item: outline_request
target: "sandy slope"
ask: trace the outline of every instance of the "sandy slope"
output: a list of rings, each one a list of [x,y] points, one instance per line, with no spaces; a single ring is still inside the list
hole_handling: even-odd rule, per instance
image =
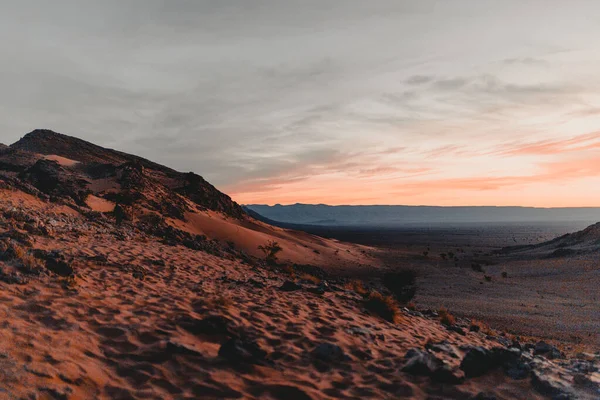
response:
[[[33,277],[24,285],[0,283],[0,398],[134,399],[259,398],[286,399],[443,398],[466,399],[482,391],[493,393],[499,399],[535,399],[544,397],[533,390],[529,380],[511,380],[499,370],[457,385],[437,383],[428,378],[401,372],[407,350],[443,341],[451,350],[436,355],[459,376],[463,373],[457,368],[467,346],[480,345],[488,348],[498,346],[498,342],[480,333],[459,334],[445,328],[436,320],[403,312],[401,321],[394,325],[366,312],[358,293],[340,288],[320,295],[308,292],[310,284],[302,283],[302,290],[287,292],[279,289],[290,276],[265,268],[256,268],[229,257],[224,258],[180,246],[167,245],[126,225],[118,229],[106,220],[91,221],[66,207],[43,202],[22,193],[1,191],[0,210],[25,210],[53,228],[53,235],[30,235],[34,249],[58,250],[69,258],[76,272],[75,280],[50,274]],[[252,364],[240,363],[218,353],[228,338],[241,335],[254,341],[266,355]],[[260,226],[252,230],[235,224],[235,229],[224,219],[206,215],[196,221],[196,229],[211,227],[211,235],[229,237],[234,229],[243,239],[258,233]],[[324,342],[338,346],[346,356],[327,363],[315,358],[313,351]],[[319,242],[318,238],[276,230],[278,239],[288,244],[308,240]],[[208,326],[200,321],[216,316],[217,323]],[[10,220],[3,219],[0,234],[10,226]],[[319,244],[324,247],[346,245],[324,241]],[[250,237],[248,247],[256,244]]]

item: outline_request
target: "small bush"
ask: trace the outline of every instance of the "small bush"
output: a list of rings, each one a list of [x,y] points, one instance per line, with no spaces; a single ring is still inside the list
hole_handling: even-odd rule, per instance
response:
[[[411,270],[404,270],[397,272],[384,274],[382,281],[384,285],[392,294],[400,304],[405,304],[411,301],[414,297],[416,293],[416,281],[417,275],[415,271]]]
[[[438,314],[440,318],[440,322],[444,325],[449,326],[454,325],[456,322],[455,317],[444,307],[443,307],[439,309]]]
[[[472,332],[480,332],[489,336],[495,336],[495,335],[492,329],[486,324],[484,322],[473,319],[471,321],[469,330]]]
[[[365,308],[369,311],[379,316],[385,320],[391,322],[396,323],[401,320],[401,316],[399,307],[396,301],[390,296],[384,296],[377,292],[371,292],[369,296],[365,300]]]
[[[505,271],[503,271],[501,275],[502,277],[503,278],[508,278],[508,273]]]
[[[346,284],[345,287],[348,290],[354,291],[356,293],[362,296],[366,296],[369,293],[367,289],[366,290],[362,282],[362,281],[357,280],[353,280]]]
[[[492,276],[488,275],[484,275],[484,277],[485,281],[490,282],[492,281]]]
[[[472,270],[476,272],[486,272],[483,269],[482,265],[478,263],[472,263],[471,266]]]
[[[282,268],[283,273],[289,276],[291,280],[295,280],[296,278],[296,273],[293,267],[288,265],[287,265]]]
[[[303,274],[298,278],[301,280],[308,281],[316,285],[320,284],[322,280],[317,277],[309,274]]]
[[[267,245],[261,245],[257,248],[264,253],[266,263],[270,265],[275,265],[277,262],[277,254],[284,249],[275,241],[268,241]]]

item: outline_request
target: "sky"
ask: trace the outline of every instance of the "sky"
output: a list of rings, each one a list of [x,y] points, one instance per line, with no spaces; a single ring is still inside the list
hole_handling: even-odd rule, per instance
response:
[[[196,0],[15,1],[0,2],[0,55],[0,142],[11,143],[35,128],[46,128],[151,159],[182,171],[195,171],[240,203],[285,204],[295,203],[453,205],[600,206],[600,23],[600,1],[390,0]]]

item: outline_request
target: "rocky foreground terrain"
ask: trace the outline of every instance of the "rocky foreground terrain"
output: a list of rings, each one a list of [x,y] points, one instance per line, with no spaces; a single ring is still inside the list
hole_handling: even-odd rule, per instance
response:
[[[476,399],[600,399],[600,353],[563,354],[559,348],[533,338],[520,338],[488,328],[484,323],[454,317],[445,310],[419,310],[409,303],[412,283],[409,274],[387,272],[382,280],[363,283],[352,277],[380,270],[371,249],[270,226],[247,216],[237,204],[196,175],[180,173],[142,159],[48,131],[34,131],[13,145],[0,147],[0,396],[9,399],[197,399],[250,398],[293,399],[379,398]],[[267,263],[258,247],[275,241],[284,249]]]

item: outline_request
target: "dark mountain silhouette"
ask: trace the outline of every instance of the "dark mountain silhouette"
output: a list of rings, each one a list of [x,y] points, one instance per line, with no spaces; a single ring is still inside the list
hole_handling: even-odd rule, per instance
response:
[[[182,215],[186,210],[186,202],[189,201],[205,209],[221,212],[235,218],[241,218],[244,214],[241,207],[198,175],[192,172],[182,173],[140,157],[96,145],[80,139],[45,129],[39,129],[31,132],[9,147],[0,148],[0,172],[17,173],[19,178],[46,194],[52,196],[63,194],[80,205],[87,195],[92,194],[119,203],[129,203],[134,199],[141,205],[153,211],[163,212],[167,204],[170,209],[169,214]],[[56,156],[67,159],[70,165],[61,165],[60,159],[56,161]]]

